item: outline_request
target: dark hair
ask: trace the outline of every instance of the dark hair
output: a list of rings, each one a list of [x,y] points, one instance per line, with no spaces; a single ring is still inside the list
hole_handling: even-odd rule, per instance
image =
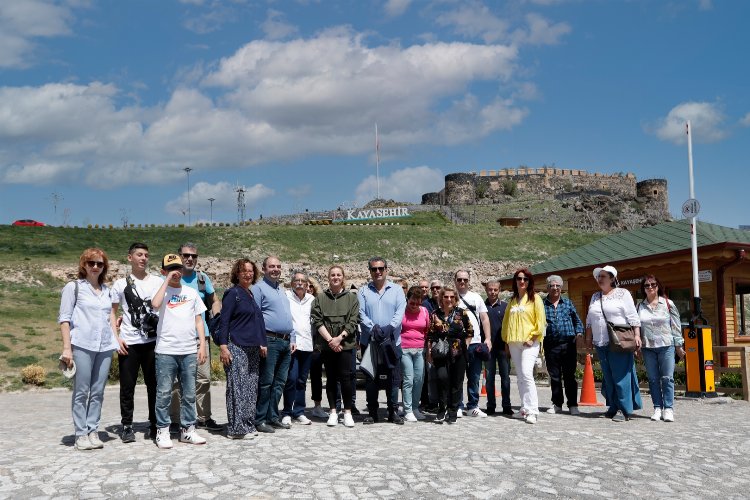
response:
[[[192,248],[197,250],[197,246],[195,243],[191,242],[186,242],[179,246],[177,253],[180,255],[182,254],[182,249],[185,248]]]
[[[99,275],[98,280],[98,284],[101,285],[106,279],[109,268],[108,258],[105,252],[99,248],[94,247],[88,248],[80,255],[79,261],[78,279],[86,279],[87,275],[86,267],[85,266],[87,261],[91,260],[97,256],[101,257],[104,264],[102,271]]]
[[[383,258],[378,256],[373,256],[375,257],[371,257],[368,261],[368,269],[371,268],[373,263],[376,262],[383,262],[385,268],[387,269],[388,267],[387,261]]]
[[[657,295],[661,297],[667,297],[663,286],[657,277],[651,274],[648,274],[643,277],[640,283],[640,289],[645,298],[646,294],[645,283],[650,279],[656,282],[657,286]]]
[[[420,286],[411,286],[407,292],[406,296],[407,300],[409,300],[413,297],[422,300],[424,296],[424,293]]]
[[[439,295],[439,299],[442,304],[443,297],[445,292],[453,292],[458,298],[458,294],[455,288],[449,285],[446,285],[441,288]]]
[[[144,243],[139,242],[135,242],[130,245],[128,252],[128,254],[132,254],[135,250],[140,249],[142,249],[148,252],[149,251],[148,246]]]
[[[527,297],[528,301],[533,302],[534,300],[534,278],[532,273],[526,268],[520,268],[514,273],[513,278],[512,287],[513,293],[513,297],[518,301],[522,300],[519,293],[517,282],[517,278],[520,273],[523,273],[528,279],[527,292]]]
[[[239,284],[239,275],[241,271],[246,264],[250,264],[253,270],[253,277],[250,284],[254,284],[258,281],[260,273],[256,264],[252,261],[246,258],[241,258],[234,263],[231,270],[230,275],[230,279],[231,283],[235,285]]]

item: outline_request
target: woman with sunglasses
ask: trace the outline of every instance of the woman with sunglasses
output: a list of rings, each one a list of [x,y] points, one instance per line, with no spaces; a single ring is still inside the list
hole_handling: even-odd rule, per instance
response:
[[[502,325],[502,339],[506,344],[506,349],[510,354],[517,373],[517,383],[522,406],[518,417],[523,419],[530,424],[535,424],[539,413],[537,391],[533,374],[535,364],[540,352],[540,346],[546,330],[546,316],[543,301],[534,291],[534,277],[528,269],[522,268],[514,273],[512,288],[514,293],[507,306]]]
[[[419,410],[419,401],[422,391],[425,370],[424,349],[426,335],[430,325],[430,315],[426,308],[422,306],[423,292],[422,288],[418,286],[412,286],[407,293],[407,304],[402,322],[401,338],[403,351],[401,362],[403,377],[402,391],[405,417],[406,422],[416,422],[425,418]]]
[[[641,346],[640,331],[641,323],[632,297],[629,291],[618,287],[617,270],[611,265],[595,268],[593,274],[600,288],[600,292],[595,293],[591,298],[586,321],[586,345],[590,347],[595,344],[603,376],[601,391],[607,401],[608,411],[603,415],[617,423],[630,420],[634,411],[643,407],[634,362],[634,352],[614,352],[609,350],[609,336],[607,330],[607,321],[616,324],[629,324],[634,328],[637,348]]]
[[[467,360],[467,346],[474,334],[472,325],[466,310],[457,307],[458,293],[453,287],[445,286],[440,291],[440,308],[433,313],[427,337],[427,362],[433,365],[438,396],[438,410],[435,423],[442,424],[446,419],[446,409],[448,423],[452,424],[457,421],[458,406],[462,395],[464,378]],[[441,340],[448,340],[448,351],[440,360],[434,356],[433,347]]]
[[[654,407],[654,411],[651,420],[658,421],[663,418],[664,422],[673,422],[674,378],[675,350],[680,359],[684,358],[685,352],[683,348],[684,340],[681,332],[679,312],[673,302],[667,298],[660,281],[653,275],[646,275],[641,281],[641,290],[645,297],[639,304],[637,308],[641,324],[642,353],[648,376],[649,390]]]
[[[114,351],[119,348],[110,318],[112,303],[109,288],[104,284],[108,270],[108,259],[104,251],[98,248],[87,248],[79,258],[78,280],[70,282],[63,287],[58,320],[62,333],[63,349],[60,359],[68,368],[75,367],[72,397],[72,413],[75,432],[75,449],[86,450],[104,448],[98,434],[104,392]]]

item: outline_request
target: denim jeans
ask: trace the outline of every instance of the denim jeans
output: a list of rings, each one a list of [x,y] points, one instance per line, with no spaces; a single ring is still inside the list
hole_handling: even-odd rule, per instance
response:
[[[654,407],[667,409],[673,408],[674,392],[674,345],[654,348],[642,348],[643,357],[647,372],[648,377],[649,389]]]
[[[466,367],[467,383],[467,392],[468,400],[466,408],[468,411],[478,407],[480,391],[480,382],[483,365],[483,361],[475,355],[476,350],[480,343],[475,343],[468,346],[468,358]]]
[[[73,383],[72,404],[72,414],[76,437],[86,435],[97,430],[100,420],[104,393],[112,358],[113,351],[96,352],[84,349],[76,346],[72,346],[73,360],[76,366],[76,372]]]
[[[611,352],[607,346],[596,346],[597,355],[599,359],[603,377],[601,391],[607,402],[609,415],[620,411],[627,416],[642,407],[642,402],[634,362],[634,353]]]
[[[310,370],[312,359],[312,351],[301,351],[297,350],[291,356],[288,375],[284,390],[283,398],[284,402],[283,409],[281,413],[285,416],[296,417],[303,415],[306,404],[306,390],[307,380]]]
[[[180,355],[160,354],[155,354],[156,364],[157,392],[155,410],[158,428],[168,427],[171,423],[170,411],[173,383],[176,378],[180,382],[180,424],[183,428],[196,424],[195,390],[197,367],[197,353]]]
[[[291,360],[290,341],[268,336],[267,341],[267,354],[265,358],[261,357],[258,397],[256,408],[256,425],[279,419],[278,406],[283,394],[289,370]]]
[[[423,347],[403,349],[401,363],[403,378],[402,395],[403,393],[404,412],[409,413],[418,408],[424,379],[425,363],[423,353]]]
[[[562,407],[565,399],[567,399],[568,408],[578,406],[577,397],[578,385],[575,376],[575,372],[577,364],[576,336],[560,337],[545,337],[543,342],[548,374],[549,374],[553,405]]]
[[[505,351],[504,342],[495,350],[491,351],[489,362],[486,363],[487,368],[486,381],[487,403],[487,409],[494,411],[496,407],[495,382],[496,368],[499,373],[501,381],[501,390],[502,406],[503,410],[511,409],[510,392],[510,357]]]

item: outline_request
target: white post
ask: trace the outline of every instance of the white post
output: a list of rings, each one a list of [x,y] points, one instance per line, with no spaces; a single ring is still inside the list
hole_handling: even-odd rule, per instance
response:
[[[693,295],[694,298],[699,298],[698,258],[697,253],[697,218],[694,214],[691,218],[691,241],[692,263]],[[693,168],[692,146],[691,129],[691,122],[687,120],[686,127],[688,150],[689,172],[689,179],[690,199],[695,199]]]
[[[375,127],[375,138],[376,160],[376,173],[377,195],[377,199],[380,200],[380,194],[379,171],[379,145],[378,128],[376,122]]]

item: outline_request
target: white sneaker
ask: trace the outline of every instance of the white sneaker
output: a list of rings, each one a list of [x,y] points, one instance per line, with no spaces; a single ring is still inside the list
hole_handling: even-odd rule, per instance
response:
[[[562,413],[562,407],[555,405],[552,406],[554,407],[550,407],[546,412],[549,414],[557,414]]]
[[[338,415],[335,411],[331,413],[328,415],[327,426],[331,427],[335,427],[338,423]]]
[[[652,422],[653,421],[657,421],[661,420],[662,416],[662,409],[660,408],[654,408],[654,411],[651,417]]]
[[[305,415],[301,415],[297,417],[296,416],[295,420],[298,424],[305,425],[311,425],[312,421],[308,419]]]
[[[426,419],[425,415],[420,412],[420,411],[415,409],[413,412],[414,416],[418,419],[416,420],[424,420]]]
[[[526,410],[523,408],[521,408],[517,413],[516,411],[513,415],[513,418],[518,419],[525,419],[527,415]]]
[[[313,409],[311,413],[312,416],[317,418],[324,419],[328,419],[329,415],[328,413],[323,410],[321,406],[317,405],[313,408]]]
[[[97,431],[92,431],[94,432],[89,433],[88,437],[90,442],[93,449],[100,449],[104,447],[103,443],[100,439]]]
[[[281,421],[282,424],[291,426],[292,421],[291,416],[284,416]]]
[[[408,412],[407,414],[406,412],[404,419],[408,422],[417,422],[418,420],[414,414],[413,412]]]
[[[537,423],[537,416],[534,414],[528,414],[525,419],[526,423],[530,424],[534,424]]]
[[[192,425],[187,428],[182,428],[181,431],[179,441],[184,443],[200,445],[206,443],[206,439],[200,436],[195,429],[195,425]]]
[[[574,406],[569,408],[570,415],[580,415],[580,411],[577,406]]]
[[[674,413],[672,408],[668,408],[663,410],[663,418],[664,422],[674,422]]]
[[[456,417],[458,418],[462,418],[463,416],[463,411],[460,407],[457,411]]]
[[[75,443],[75,448],[78,450],[90,450],[94,448],[89,439],[89,435],[81,435],[76,438]]]
[[[345,411],[343,420],[344,426],[351,428],[354,427],[354,422],[353,417],[351,413],[346,413]]]
[[[169,449],[173,447],[169,430],[169,427],[165,427],[157,429],[156,442],[158,448],[163,449]]]
[[[477,407],[472,409],[469,414],[474,417],[478,417],[482,418],[487,417],[487,414]]]

